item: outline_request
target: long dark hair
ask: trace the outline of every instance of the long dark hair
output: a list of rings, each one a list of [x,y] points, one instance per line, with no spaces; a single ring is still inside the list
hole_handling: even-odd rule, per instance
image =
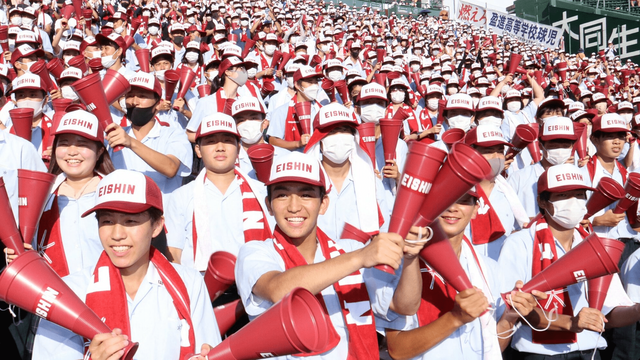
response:
[[[103,143],[96,141],[97,149],[98,152],[102,147],[104,150],[98,158],[94,168],[94,171],[104,175],[106,175],[116,170],[115,169],[109,154]],[[57,141],[60,137],[56,136],[53,143],[51,159],[48,172],[55,175],[60,175],[63,171],[59,166],[56,159],[55,153],[57,148]]]
[[[210,95],[214,94],[221,88],[222,88],[226,80],[226,75],[223,73],[218,73],[218,75],[214,78],[210,87]]]

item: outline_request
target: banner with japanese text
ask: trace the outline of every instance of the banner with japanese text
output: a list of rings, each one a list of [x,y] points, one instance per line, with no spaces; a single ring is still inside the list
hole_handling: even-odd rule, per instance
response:
[[[533,45],[541,46],[545,48],[554,49],[560,45],[562,37],[562,29],[550,26],[541,24],[490,10],[487,10],[487,14],[488,27],[494,33],[508,36]]]
[[[464,2],[460,2],[460,8],[457,14],[457,19],[464,22],[480,27],[484,27],[486,22],[486,17],[485,10],[483,7],[473,4]]]

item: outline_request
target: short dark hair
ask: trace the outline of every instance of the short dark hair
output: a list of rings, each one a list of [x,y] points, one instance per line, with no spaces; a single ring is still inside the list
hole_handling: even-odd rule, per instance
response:
[[[549,201],[550,199],[551,193],[548,191],[544,191],[538,195],[540,199],[540,200]],[[539,204],[538,203],[539,212],[543,215],[545,215],[545,213],[544,209],[541,208]]]
[[[276,184],[272,184],[272,185],[267,186],[267,198],[270,203],[272,199],[272,186]],[[316,186],[319,188],[320,192],[320,198],[324,198],[324,197],[327,193],[325,188],[321,186]]]

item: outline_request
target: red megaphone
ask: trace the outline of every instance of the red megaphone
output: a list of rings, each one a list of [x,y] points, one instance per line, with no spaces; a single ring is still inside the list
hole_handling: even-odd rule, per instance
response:
[[[186,94],[189,90],[195,79],[196,73],[187,66],[182,66],[180,73],[180,88],[177,95],[177,98],[184,98]],[[179,107],[173,106],[173,110],[179,110]]]
[[[106,129],[113,121],[110,113],[109,106],[103,85],[100,79],[100,73],[93,73],[71,84],[71,86],[77,94],[79,98],[85,105],[88,111],[89,111],[95,115],[103,129]],[[120,151],[124,146],[114,146],[114,151]]]
[[[321,83],[321,87],[325,92],[329,98],[331,103],[336,101],[335,94],[335,86],[333,81],[327,78],[324,78]]]
[[[202,98],[208,96],[210,93],[210,85],[208,84],[201,84],[196,87],[200,98]]]
[[[579,159],[584,159],[587,155],[587,146],[588,134],[586,125],[582,123],[574,122],[574,131],[580,134],[580,136],[574,145],[574,150],[578,155]]]
[[[406,165],[399,184],[395,201],[389,224],[389,232],[398,233],[402,238],[406,238],[412,225],[414,225],[416,217],[432,187],[432,185],[447,155],[445,151],[435,147],[419,142],[412,142],[409,146],[407,157]]]
[[[619,201],[613,213],[618,214],[622,214],[632,205],[637,202],[640,195],[640,173],[630,172],[624,188],[625,192],[625,195],[623,199]]]
[[[91,69],[92,73],[98,72],[104,69],[100,58],[94,58],[90,60],[89,60],[88,64],[90,69]]]
[[[82,0],[72,0],[72,4],[75,12],[75,15],[79,20],[83,13],[82,10]]]
[[[256,43],[256,41],[251,39],[247,39],[245,42],[245,46],[243,51],[242,54],[242,58],[246,58],[249,53]]]
[[[170,69],[171,70],[166,70],[165,75],[165,101],[172,101],[172,98],[178,83],[180,80],[180,76],[176,70]]]
[[[399,120],[387,119],[382,118],[379,122],[381,132],[383,149],[385,161],[390,161],[395,159],[396,155],[396,148],[399,137],[400,132],[403,126],[403,122]]]
[[[436,125],[441,125],[444,121],[445,120],[444,113],[446,106],[447,100],[444,99],[438,100],[438,113]]]
[[[349,94],[347,85],[345,80],[341,80],[334,82],[334,86],[341,98],[343,103],[345,103],[349,102]]]
[[[385,87],[386,87],[386,83],[387,77],[386,73],[375,73],[374,76],[373,82],[377,83],[382,86]]]
[[[4,52],[9,51],[8,36],[8,31],[9,27],[6,25],[0,25],[0,46],[2,47],[2,51]]]
[[[235,282],[235,276],[234,271],[236,260],[236,256],[227,252],[221,251],[213,253],[210,257],[204,279],[206,285],[210,296],[211,301],[213,301],[222,294]]]
[[[74,67],[80,69],[82,73],[82,74],[86,74],[88,69],[87,68],[87,64],[86,64],[84,55],[80,54],[71,58],[68,62],[70,67]]]
[[[511,157],[515,157],[518,154],[531,143],[536,140],[538,135],[536,131],[531,127],[526,124],[522,124],[517,126],[512,141],[512,147],[510,147],[506,155],[507,159],[511,154]]]
[[[58,90],[58,88],[54,81],[51,78],[47,69],[46,64],[44,60],[38,60],[31,66],[30,71],[31,72],[38,75],[45,87],[47,92],[51,92],[53,90]]]
[[[378,48],[376,49],[376,53],[377,65],[378,63],[380,64],[384,61],[384,57],[386,53],[385,49],[383,48]]]
[[[18,169],[18,174],[19,220],[20,230],[23,239],[26,239],[29,243],[33,239],[38,224],[56,178],[56,175],[44,172],[22,169]]]
[[[496,46],[497,42],[497,34],[491,34],[492,42],[494,47]]]
[[[322,58],[318,55],[314,55],[311,59],[309,66],[314,67],[322,62]]]
[[[221,335],[225,335],[237,321],[241,318],[247,314],[240,299],[238,299],[230,303],[218,306],[214,308],[214,313],[217,324]]]
[[[605,275],[600,277],[588,280],[587,283],[588,293],[587,291],[587,296],[589,307],[601,311],[603,307],[604,303],[613,275]]]
[[[462,140],[465,136],[465,132],[463,129],[455,128],[450,128],[450,129],[444,132],[442,136],[442,140],[449,149],[454,143],[455,143]]]
[[[49,61],[46,65],[47,68],[52,75],[57,79],[59,79],[61,74],[64,70],[64,65],[60,59],[58,58],[53,58],[53,59]]]
[[[134,33],[135,34],[142,23],[142,19],[141,19],[137,17],[132,19],[131,18],[131,23],[132,31],[131,30],[132,37]]]
[[[625,244],[617,240],[605,238],[599,238],[594,232],[588,236],[579,244],[534,277],[522,287],[521,291],[530,293],[534,290],[545,292],[555,289],[562,288],[575,283],[592,279],[605,275],[609,275],[619,271],[618,264]],[[506,304],[509,304],[505,296],[511,292],[502,294]]]
[[[125,43],[125,46],[123,50],[124,51],[128,50],[133,44],[135,41],[133,37],[129,35],[122,36]]]
[[[4,245],[6,247],[14,250],[16,254],[22,254],[25,250],[23,244],[24,242],[16,224],[14,214],[8,196],[3,178],[0,176],[0,218],[5,219],[2,226],[0,228],[0,239]]]
[[[309,135],[311,131],[311,102],[304,101],[306,102],[299,102],[294,105],[294,110],[298,118],[302,135]]]
[[[140,70],[146,73],[150,73],[150,53],[149,49],[141,48],[137,50],[135,50],[135,55],[137,59],[139,66]]]
[[[232,116],[232,108],[235,101],[235,99],[225,99],[225,104],[224,106],[223,113],[228,115],[231,116]]]
[[[478,49],[479,47],[479,35],[472,35],[472,39],[473,43],[475,49]]]
[[[266,144],[257,144],[252,146],[248,148],[247,153],[256,174],[257,179],[265,184],[269,178],[274,155],[274,148],[272,145],[264,143]]]
[[[270,67],[276,69],[278,68],[278,65],[281,60],[283,56],[283,54],[281,51],[277,50],[273,52],[273,54]]]
[[[0,300],[16,306],[69,330],[87,339],[92,339],[95,335],[103,333],[110,333],[111,329],[101,321],[95,313],[73,292],[36,251],[25,251],[8,265],[0,275]],[[131,343],[125,349],[125,353],[122,359],[132,359],[139,343]]]
[[[457,292],[461,292],[465,290],[474,287],[461,266],[458,258],[446,235],[440,226],[439,221],[435,221],[430,226],[433,235],[420,252],[419,255],[432,268],[441,275],[445,282],[451,285]]]
[[[287,63],[288,63],[292,56],[292,54],[288,53],[282,53],[282,57],[279,63],[278,68],[277,70],[282,71],[284,70]]]
[[[515,75],[518,67],[521,61],[523,56],[521,54],[511,53],[510,58],[508,70],[508,74],[512,74]]]
[[[622,186],[616,181],[607,177],[603,177],[598,184],[598,185],[586,204],[587,209],[587,213],[584,218],[586,219],[590,217],[594,214],[608,206],[614,202],[624,198],[626,193]]]
[[[488,177],[491,171],[491,167],[487,160],[479,153],[474,149],[462,142],[457,142],[452,145],[447,159],[438,173],[429,192],[426,197],[419,212],[417,226],[427,226],[433,221],[463,195],[482,180]]]
[[[207,360],[246,360],[295,354],[320,352],[329,346],[332,335],[331,324],[324,309],[315,296],[305,289],[301,288],[295,288],[280,301],[234,334],[230,336],[208,353]]]
[[[8,111],[13,124],[12,131],[18,136],[30,142],[32,135],[32,126],[34,110],[30,108],[15,108]]]
[[[340,236],[340,239],[348,239],[355,240],[363,244],[365,244],[371,239],[372,235],[361,230],[350,224],[345,223],[343,230]],[[393,268],[385,264],[381,264],[375,266],[376,269],[386,272],[390,274],[396,274]]]
[[[371,123],[360,123],[357,129],[360,137],[360,142],[364,145],[363,147],[369,156],[371,160],[372,164],[375,169],[376,165],[376,161],[375,146],[376,142],[375,135],[375,123],[371,122]]]
[[[527,145],[527,148],[534,162],[535,163],[536,163],[540,162],[541,158],[541,153],[540,146],[538,138],[539,130],[539,124],[535,123],[530,123],[525,125],[528,126],[535,131],[536,135],[536,139]]]
[[[265,81],[262,86],[261,90],[261,94],[263,98],[265,98],[271,94],[275,89],[275,84],[274,86],[273,81]]]
[[[556,66],[557,69],[559,74],[560,79],[558,80],[563,81],[567,80],[566,76],[567,70],[567,62],[559,62]]]
[[[107,101],[108,104],[112,104],[125,94],[130,91],[131,87],[130,83],[124,75],[117,71],[111,69],[107,69],[103,79],[102,78],[102,83]]]

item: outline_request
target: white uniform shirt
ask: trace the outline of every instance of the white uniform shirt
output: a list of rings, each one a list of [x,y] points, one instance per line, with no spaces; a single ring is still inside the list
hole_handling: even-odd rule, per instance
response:
[[[533,238],[532,231],[528,229],[515,233],[507,238],[502,248],[499,260],[500,271],[506,279],[506,285],[513,284],[518,280],[522,280],[525,284],[532,278]],[[577,333],[577,342],[570,344],[533,344],[532,339],[532,331],[530,327],[522,324],[513,336],[511,346],[521,352],[527,352],[546,355],[553,355],[570,352],[595,349],[597,340],[597,347],[601,349],[607,346],[606,341],[595,332],[587,330]],[[633,304],[624,291],[619,277],[615,274],[612,281],[603,306],[602,313],[606,315],[617,306],[628,306]],[[573,310],[576,317],[582,308],[588,307],[586,282],[581,282],[567,287]],[[559,259],[567,253],[559,242],[555,240],[556,251]],[[578,245],[583,240],[576,230],[572,248]],[[503,293],[512,289],[508,287],[501,290]],[[545,306],[545,300],[540,303]]]
[[[225,251],[237,256],[240,248],[245,242],[243,227],[243,214],[242,195],[238,183],[234,180],[224,194],[209,180],[205,177],[204,189],[207,199],[206,203],[210,218],[209,227],[214,251]],[[192,233],[194,204],[194,181],[178,189],[171,194],[165,197],[165,217],[167,232],[167,245],[182,250],[181,264],[188,267],[194,268],[194,254]],[[263,209],[267,209],[263,203],[266,196],[266,189],[263,184],[257,181],[249,180],[253,189],[262,189],[256,191],[262,191],[256,197]],[[272,230],[275,226],[275,221],[266,211],[265,214]],[[199,236],[198,241],[206,241]]]
[[[169,193],[180,187],[182,182],[182,177],[190,176],[193,159],[193,154],[191,146],[185,133],[178,129],[162,126],[156,121],[153,127],[145,137],[140,142],[150,148],[165,155],[173,155],[181,162],[177,173],[174,177],[169,178],[154,169],[129,148],[124,148],[120,151],[115,152],[110,148],[110,154],[113,164],[116,169],[127,169],[141,172],[153,179],[159,187],[163,194]],[[130,137],[136,138],[131,127],[125,127],[124,129]]]
[[[393,205],[395,202],[395,197],[397,185],[395,179],[385,178],[383,177],[382,183],[383,183],[386,198],[389,211],[393,211]],[[396,146],[396,155],[395,159],[398,167],[398,174],[403,174],[405,163],[408,151],[408,146],[403,140],[399,139]],[[386,164],[385,162],[384,151],[381,138],[376,140],[375,149],[376,166],[381,175],[383,173],[383,169]]]
[[[134,299],[127,296],[132,341],[141,343],[133,359],[139,360],[152,359],[178,359],[181,341],[188,340],[188,331],[179,317],[170,295],[163,285],[161,278],[154,266],[150,264],[147,272]],[[221,342],[220,334],[208,294],[202,276],[196,271],[177,264],[172,264],[184,282],[190,299],[191,317],[193,324],[196,343],[194,352],[199,352],[203,342],[213,346]],[[79,335],[43,319],[38,328],[34,344],[33,360],[42,359],[83,359],[83,340]],[[81,300],[85,301],[87,289],[93,280],[94,265],[78,273],[72,274],[63,279]]]
[[[537,201],[537,183],[540,176],[544,171],[543,167],[539,162],[530,166],[527,166],[510,174],[507,180],[517,194],[520,201],[530,218],[535,217],[539,212]]]
[[[273,239],[262,242],[254,241],[244,244],[239,253],[235,273],[237,287],[246,311],[251,320],[271,307],[273,303],[265,299],[260,298],[251,292],[260,277],[266,273],[272,271],[285,272],[285,266],[284,261],[274,248]],[[392,275],[373,269],[364,269],[363,279],[366,284],[373,312],[377,321],[382,317],[386,317],[400,276]],[[332,284],[321,292],[332,323],[340,338],[338,345],[330,351],[317,356],[305,357],[311,360],[322,359],[331,360],[347,358],[348,346],[346,327],[338,297]],[[337,244],[347,253],[361,248],[365,245],[353,240],[337,240]],[[315,253],[314,263],[318,263],[326,260],[319,245]],[[292,360],[298,358],[293,356],[282,356],[274,359],[287,359]],[[400,268],[396,273],[401,274]]]

